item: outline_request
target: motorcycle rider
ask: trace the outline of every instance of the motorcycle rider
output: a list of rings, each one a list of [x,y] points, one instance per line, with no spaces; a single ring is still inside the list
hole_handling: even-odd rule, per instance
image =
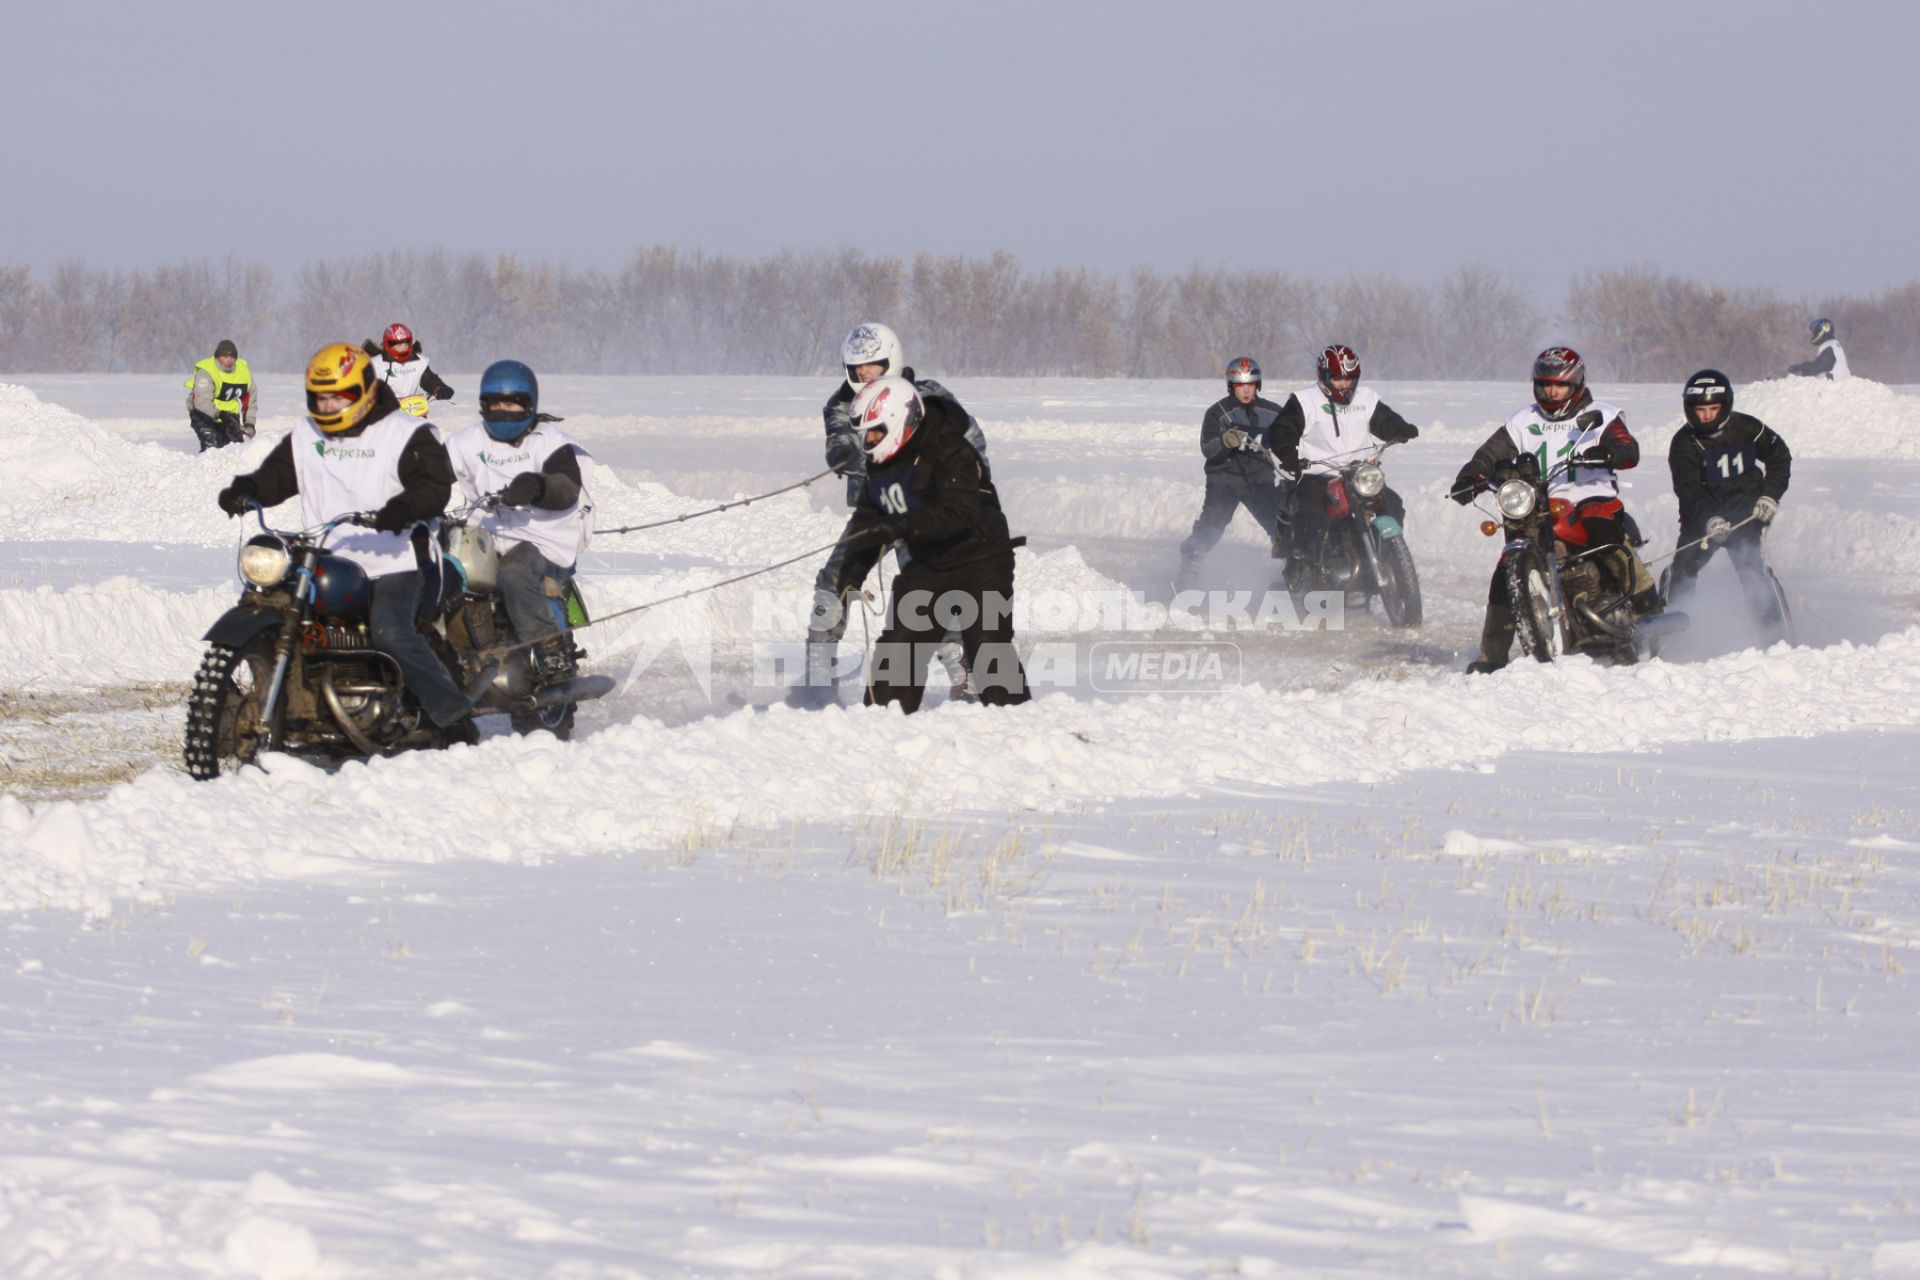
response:
[[[1587,385],[1583,359],[1569,346],[1543,349],[1533,365],[1533,399],[1482,443],[1454,480],[1451,495],[1464,506],[1483,490],[1494,487],[1496,470],[1531,455],[1548,481],[1549,500],[1564,500],[1572,508],[1564,523],[1572,536],[1563,540],[1581,550],[1614,546],[1618,553],[1601,558],[1640,616],[1660,612],[1661,604],[1651,576],[1627,542],[1631,524],[1618,493],[1615,472],[1637,466],[1641,452],[1616,405],[1594,399]],[[1479,652],[1467,670],[1488,673],[1506,666],[1516,628],[1499,565],[1491,581]]]
[[[1686,424],[1671,441],[1668,460],[1679,509],[1681,546],[1674,558],[1668,592],[1669,605],[1679,605],[1692,591],[1699,573],[1722,545],[1737,570],[1750,613],[1762,628],[1771,628],[1781,621],[1780,609],[1764,557],[1762,533],[1775,517],[1790,481],[1792,455],[1784,440],[1757,418],[1734,411],[1734,390],[1726,374],[1707,368],[1690,377],[1681,393]]]
[[[539,411],[538,378],[530,367],[517,360],[499,360],[484,370],[479,391],[480,420],[454,433],[447,443],[453,472],[468,503],[498,492],[500,505],[479,515],[479,523],[493,533],[501,550],[497,584],[517,641],[542,641],[533,648],[533,661],[549,673],[564,673],[571,664],[571,649],[562,634],[566,624],[562,599],[590,533],[592,456],[579,442],[553,425],[563,420]]]
[[[840,348],[845,377],[822,408],[826,435],[825,463],[847,481],[846,501],[856,508],[864,491],[867,454],[850,409],[858,391],[882,376],[901,376],[913,384],[924,399],[944,399],[964,423],[964,436],[986,470],[986,441],[976,421],[940,382],[919,378],[905,362],[899,338],[889,326],[875,322],[861,322],[848,333]],[[833,675],[834,655],[847,627],[846,594],[861,589],[867,571],[849,579],[844,573],[851,537],[857,526],[857,513],[851,513],[840,539],[817,574],[805,648],[805,676],[787,693],[790,705],[818,708],[835,702]],[[957,688],[965,681],[965,667],[956,659],[946,664],[950,679]],[[879,558],[876,553],[868,564],[868,572]]]
[[[228,515],[243,515],[253,503],[269,508],[299,494],[302,522],[311,528],[353,511],[375,511],[370,528],[343,526],[333,537],[328,550],[360,565],[370,578],[369,640],[399,665],[408,691],[451,742],[478,740],[469,716],[475,699],[462,691],[419,629],[420,618],[438,605],[441,587],[432,528],[446,507],[454,479],[449,456],[432,427],[400,412],[391,391],[375,378],[370,358],[348,342],[334,342],[318,350],[305,373],[307,415],[278,443],[254,472],[236,476],[217,498]]]
[[[1329,482],[1375,440],[1398,444],[1418,437],[1418,429],[1381,401],[1373,389],[1360,387],[1361,363],[1352,347],[1337,342],[1322,349],[1317,358],[1317,381],[1291,394],[1270,429],[1270,448],[1280,468],[1294,478],[1291,523],[1293,564],[1303,571],[1322,555],[1327,531],[1326,507]],[[1388,515],[1404,526],[1405,501],[1389,486],[1381,494]],[[1276,556],[1283,552],[1276,536]]]
[[[1268,451],[1269,433],[1280,412],[1280,406],[1260,396],[1262,373],[1254,358],[1242,355],[1229,361],[1225,374],[1227,394],[1206,410],[1201,426],[1200,446],[1204,459],[1205,488],[1202,509],[1180,549],[1180,562],[1174,581],[1176,592],[1192,588],[1205,557],[1218,542],[1238,508],[1244,506],[1264,530],[1278,555],[1285,545],[1278,528],[1280,506],[1276,492],[1274,460]]]
[[[967,415],[952,398],[925,394],[904,376],[887,376],[865,384],[849,408],[867,461],[863,490],[850,525],[849,547],[834,589],[838,595],[862,579],[889,545],[903,542],[911,555],[894,584],[890,619],[877,644],[865,699],[869,705],[898,704],[909,715],[921,706],[926,666],[948,631],[957,631],[978,700],[985,705],[1019,704],[1029,699],[1024,670],[1012,642],[1014,547],[994,484],[980,455],[966,440]]]
[[[450,400],[455,392],[430,367],[422,346],[418,343],[409,327],[403,323],[395,322],[387,327],[378,346],[370,339],[362,343],[362,350],[373,359],[376,377],[392,390],[397,400],[403,402],[416,395],[424,395],[435,400]],[[419,416],[426,416],[423,409]]]
[[[254,437],[257,411],[257,392],[247,362],[239,357],[236,344],[230,339],[222,339],[217,344],[213,356],[196,363],[187,382],[190,425],[198,440],[201,452],[243,442]]]
[[[1848,379],[1851,375],[1844,349],[1838,343],[1833,323],[1830,319],[1820,318],[1812,321],[1809,326],[1810,339],[1817,351],[1812,359],[1790,366],[1786,373],[1793,376],[1823,377],[1836,381]]]

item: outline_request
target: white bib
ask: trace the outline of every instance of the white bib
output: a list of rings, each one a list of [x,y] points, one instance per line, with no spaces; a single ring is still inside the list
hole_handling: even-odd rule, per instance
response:
[[[1370,419],[1379,402],[1377,394],[1364,386],[1356,386],[1349,405],[1334,405],[1317,382],[1292,393],[1303,409],[1305,424],[1298,451],[1306,474],[1337,475],[1341,468],[1360,460],[1366,450],[1379,443],[1370,433]]]
[[[323,433],[304,417],[289,434],[304,522],[310,529],[345,513],[378,510],[403,490],[397,467],[408,443],[423,424],[408,414],[392,412],[357,435],[344,437]],[[420,568],[408,533],[386,533],[355,526],[342,526],[329,538],[328,549],[356,562],[374,577]]]
[[[581,494],[572,507],[557,511],[534,508],[497,508],[482,515],[480,523],[503,542],[530,542],[550,563],[563,568],[574,566],[590,535],[592,505],[588,490],[592,473],[592,457],[579,443],[551,424],[541,423],[512,445],[496,441],[486,432],[484,424],[476,422],[454,433],[447,445],[455,474],[468,501],[503,489],[514,477],[525,472],[538,472],[557,450],[572,446],[581,476]]]
[[[1831,351],[1834,358],[1834,365],[1830,372],[1831,378],[1836,381],[1850,379],[1850,369],[1843,349],[1835,339],[1829,339],[1816,349],[1816,355],[1822,351]]]
[[[397,362],[382,354],[371,357],[372,366],[377,379],[386,383],[392,390],[398,401],[420,393],[421,382],[429,366],[428,361],[423,355],[417,354],[411,359],[403,362]]]
[[[1621,415],[1619,408],[1594,399],[1577,412],[1560,421],[1547,420],[1532,402],[1509,419],[1505,426],[1519,455],[1533,454],[1545,475],[1570,456],[1601,444],[1605,428]],[[1619,496],[1615,474],[1610,468],[1575,465],[1551,476],[1548,496],[1576,503],[1591,498],[1611,498]],[[1579,425],[1583,420],[1594,424],[1584,429]]]

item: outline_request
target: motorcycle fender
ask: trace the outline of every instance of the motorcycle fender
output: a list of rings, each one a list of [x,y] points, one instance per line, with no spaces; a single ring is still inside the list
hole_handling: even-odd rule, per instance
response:
[[[278,610],[262,606],[241,604],[229,609],[209,630],[203,638],[206,642],[221,645],[231,649],[240,649],[261,634],[277,630],[282,624],[283,614]]]
[[[1372,523],[1378,536],[1383,539],[1399,537],[1403,535],[1403,530],[1399,522],[1389,515],[1383,513],[1374,515]]]

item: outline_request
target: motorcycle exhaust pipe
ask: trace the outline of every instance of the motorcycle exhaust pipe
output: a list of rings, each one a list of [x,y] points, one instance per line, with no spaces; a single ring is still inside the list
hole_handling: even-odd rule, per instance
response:
[[[1640,621],[1634,628],[1636,635],[1643,639],[1658,640],[1677,634],[1687,629],[1690,619],[1686,613],[1669,611]]]
[[[1622,628],[1603,618],[1589,605],[1585,599],[1581,599],[1576,606],[1578,613],[1595,630],[1620,642],[1630,642],[1633,634],[1631,628]]]

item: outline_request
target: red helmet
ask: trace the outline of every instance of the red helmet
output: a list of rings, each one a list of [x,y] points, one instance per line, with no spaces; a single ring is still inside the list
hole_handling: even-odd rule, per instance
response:
[[[415,349],[415,342],[413,333],[405,324],[396,322],[387,327],[382,339],[382,349],[389,359],[402,362],[412,359]]]
[[[1560,346],[1544,349],[1535,360],[1532,373],[1535,406],[1543,417],[1551,421],[1564,419],[1583,407],[1588,399],[1584,362],[1578,353],[1569,347]],[[1549,399],[1545,393],[1546,387],[1570,387],[1566,397]]]
[[[1317,360],[1317,377],[1319,386],[1334,404],[1349,404],[1361,373],[1359,357],[1350,346],[1335,343],[1326,347],[1319,353]],[[1353,384],[1343,392],[1336,390],[1332,382],[1335,378],[1353,380]]]

